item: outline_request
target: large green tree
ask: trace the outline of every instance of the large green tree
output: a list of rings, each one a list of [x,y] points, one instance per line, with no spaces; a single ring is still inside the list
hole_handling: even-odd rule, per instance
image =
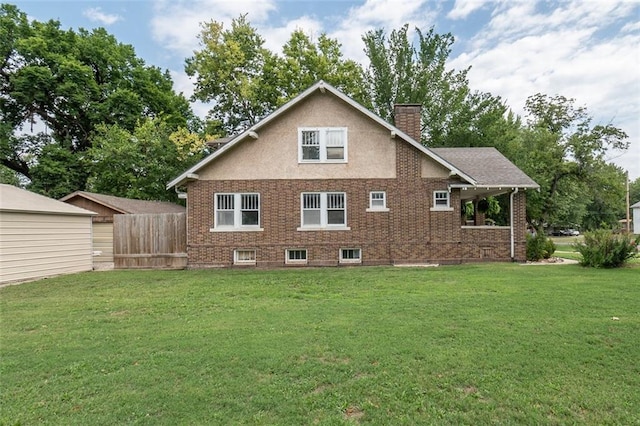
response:
[[[323,33],[315,42],[309,35],[300,30],[295,30],[282,49],[283,56],[278,62],[278,87],[282,97],[278,101],[279,105],[300,93],[319,80],[324,80],[361,103],[367,103],[367,98],[363,82],[363,74],[361,66],[353,60],[345,59],[342,54],[340,43]]]
[[[166,190],[165,184],[202,158],[204,143],[203,139],[183,128],[173,132],[171,126],[163,120],[155,118],[142,121],[132,132],[117,125],[99,125],[96,129],[92,147],[87,152],[86,169],[89,173],[87,188],[94,192],[138,199],[177,201],[177,194]]]
[[[273,53],[264,47],[264,40],[251,25],[244,14],[231,22],[231,29],[225,29],[222,23],[214,21],[203,23],[200,35],[200,50],[195,51],[193,56],[186,59],[185,71],[188,75],[196,78],[193,98],[205,102],[213,102],[208,116],[209,120],[219,122],[226,133],[232,134],[256,122],[273,110],[280,96],[277,87],[277,58]]]
[[[196,79],[193,99],[213,103],[208,117],[210,122],[219,123],[224,133],[231,134],[244,130],[319,80],[325,80],[361,102],[368,100],[362,82],[362,68],[354,61],[343,58],[339,42],[323,34],[315,41],[301,30],[294,31],[283,47],[281,56],[264,47],[264,40],[243,14],[232,21],[230,28],[225,28],[221,22],[211,21],[203,24],[200,36],[200,49],[191,57],[186,59],[185,72]]]
[[[365,52],[369,60],[369,65],[364,74],[365,85],[373,111],[389,122],[393,122],[393,106],[400,103],[418,103],[422,105],[422,143],[429,146],[493,146],[493,141],[486,137],[487,133],[485,129],[503,121],[507,109],[500,99],[487,93],[475,92],[470,89],[467,77],[468,69],[458,71],[448,68],[446,63],[455,39],[450,33],[438,34],[432,28],[425,33],[415,27],[416,43],[411,42],[408,24],[394,30],[388,35],[381,29],[367,32],[363,37]]]
[[[144,61],[136,56],[133,47],[120,43],[102,28],[91,30],[63,30],[58,21],[52,20],[45,22],[29,21],[26,15],[13,5],[1,4],[0,9],[0,119],[4,126],[0,130],[0,163],[32,181],[34,189],[53,195],[68,189],[84,189],[87,175],[83,171],[66,177],[68,182],[56,189],[49,186],[58,178],[57,170],[82,162],[83,154],[92,144],[92,133],[99,124],[115,124],[132,132],[139,119],[146,117],[162,117],[171,127],[185,126],[193,116],[187,100],[181,95],[174,92],[170,75],[156,67],[145,65]],[[46,127],[46,136],[35,140],[30,136],[21,136],[20,132],[31,131],[35,127]]]
[[[590,228],[605,223],[613,226],[613,218],[619,215],[621,193],[625,181],[621,170],[606,163],[605,155],[609,149],[624,150],[628,148],[627,133],[611,125],[591,125],[592,120],[585,107],[577,107],[574,100],[559,96],[550,97],[540,93],[528,98],[525,108],[529,118],[519,139],[510,152],[513,160],[541,186],[540,193],[528,192],[528,215],[530,220],[550,225],[565,225],[581,224]],[[594,213],[583,223],[590,208]]]

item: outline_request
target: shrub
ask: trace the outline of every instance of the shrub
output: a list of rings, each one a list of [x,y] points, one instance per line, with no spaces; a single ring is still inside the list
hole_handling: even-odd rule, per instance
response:
[[[640,243],[640,236],[634,239],[630,235],[616,234],[609,230],[601,229],[585,233],[583,242],[574,243],[574,247],[581,255],[580,264],[584,266],[611,268],[620,267],[628,260],[634,257],[638,252],[638,246]]]
[[[541,259],[547,259],[551,257],[555,251],[556,248],[554,242],[539,230],[537,233],[527,235],[526,257],[528,261],[538,261]]]

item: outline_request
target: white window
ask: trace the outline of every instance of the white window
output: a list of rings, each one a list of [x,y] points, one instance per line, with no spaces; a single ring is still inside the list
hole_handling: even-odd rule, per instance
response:
[[[299,162],[347,162],[347,128],[299,128]]]
[[[340,251],[340,263],[361,263],[361,248],[341,248]]]
[[[367,211],[388,211],[386,204],[386,191],[371,191],[369,199],[370,202]]]
[[[333,228],[340,229],[348,229],[346,226],[346,194],[340,192],[336,193],[301,193],[301,226],[298,230],[305,229],[329,229]]]
[[[214,230],[260,230],[260,198],[258,193],[219,193],[214,195]]]
[[[287,249],[286,252],[285,262],[288,264],[307,264],[307,249]]]
[[[243,265],[256,265],[256,251],[254,250],[236,249],[238,250],[234,250],[234,264]]]
[[[433,207],[429,210],[443,210],[447,211],[454,210],[450,206],[450,195],[448,191],[434,191],[433,196]]]

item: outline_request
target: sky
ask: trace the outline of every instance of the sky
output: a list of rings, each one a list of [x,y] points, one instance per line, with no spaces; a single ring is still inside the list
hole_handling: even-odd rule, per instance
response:
[[[471,66],[468,76],[471,89],[500,96],[515,113],[523,116],[526,98],[537,93],[575,99],[575,106],[584,106],[593,119],[592,124],[612,125],[621,129],[629,136],[630,148],[625,152],[608,152],[607,159],[627,170],[632,181],[640,176],[640,0],[579,0],[573,1],[505,0],[330,0],[326,1],[290,0],[76,0],[58,1],[25,0],[10,2],[37,21],[58,20],[63,28],[105,28],[122,43],[133,45],[137,55],[147,63],[170,71],[177,91],[188,97],[193,93],[193,82],[184,72],[184,61],[200,48],[197,36],[202,22],[219,21],[228,27],[232,19],[244,14],[265,40],[266,47],[278,53],[294,29],[301,29],[315,39],[324,32],[341,43],[344,57],[366,64],[361,35],[370,30],[382,28],[388,33],[406,23],[426,31],[432,27],[439,34],[450,33],[456,38],[447,64],[452,69],[461,70]],[[194,111],[204,118],[208,109],[207,104],[193,103]]]

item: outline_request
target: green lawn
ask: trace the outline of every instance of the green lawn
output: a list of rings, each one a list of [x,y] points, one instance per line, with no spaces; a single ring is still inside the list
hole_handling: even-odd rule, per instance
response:
[[[92,272],[50,279],[0,289],[0,424],[112,425],[117,424],[279,424],[506,424],[640,424],[640,267],[611,270],[586,269],[576,265],[525,266],[514,264],[486,264],[430,268],[365,267],[273,270],[133,271]]]

